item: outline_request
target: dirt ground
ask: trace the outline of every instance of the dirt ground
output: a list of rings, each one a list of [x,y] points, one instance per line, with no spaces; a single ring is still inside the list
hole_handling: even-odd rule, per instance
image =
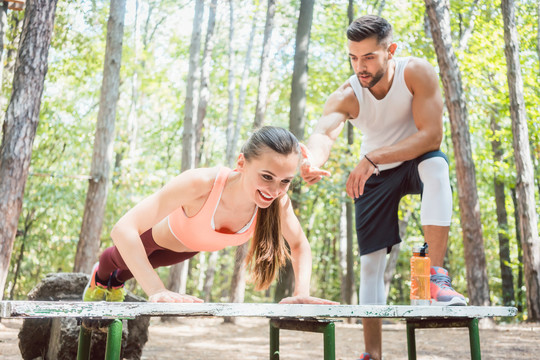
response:
[[[149,340],[145,347],[142,358],[148,360],[188,360],[225,359],[232,360],[269,359],[269,327],[267,319],[253,318],[239,318],[236,325],[224,324],[222,318],[185,318],[165,323],[154,317],[151,321]],[[493,328],[481,328],[480,335],[482,359],[529,360],[540,360],[540,324],[499,325]],[[421,329],[416,331],[418,360],[470,359],[468,330],[464,328],[452,329]],[[280,330],[280,360],[323,359],[322,334]],[[360,353],[362,341],[362,326],[357,324],[348,324],[340,322],[336,324],[336,360],[356,360]],[[405,323],[400,321],[388,321],[383,324],[383,349],[385,360],[407,360]],[[0,324],[0,360],[20,360],[17,335],[23,320],[4,319]]]

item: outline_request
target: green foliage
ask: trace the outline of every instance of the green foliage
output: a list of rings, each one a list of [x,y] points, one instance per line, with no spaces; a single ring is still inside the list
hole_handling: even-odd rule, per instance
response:
[[[6,289],[20,299],[49,271],[71,271],[82,219],[100,95],[108,13],[108,3],[77,0],[58,4],[39,125],[31,161],[31,175],[27,181],[22,212]],[[186,82],[194,2],[140,0],[136,18],[134,3],[128,2],[122,60],[120,98],[118,102],[114,154],[101,248],[112,245],[108,235],[116,221],[132,206],[158,189],[180,172]],[[497,233],[499,229],[495,212],[493,182],[495,178],[505,182],[512,269],[516,278],[520,267],[511,189],[516,184],[500,4],[479,0],[475,13],[471,14],[472,0],[451,1],[451,24],[454,48],[458,59],[467,106],[473,158],[475,165],[492,302],[501,305],[502,295]],[[333,175],[310,188],[302,185],[297,213],[311,244],[313,256],[312,295],[340,300],[341,272],[339,261],[340,219],[344,202],[351,201],[344,192],[347,176],[357,163],[361,134],[356,133],[354,146],[349,147],[343,137],[338,138],[326,167]],[[309,50],[309,79],[306,97],[305,134],[309,136],[320,116],[326,98],[351,75],[346,46],[347,1],[316,1]],[[209,86],[210,96],[203,134],[202,166],[212,166],[224,163],[225,136],[228,105],[228,2],[218,2],[216,31]],[[269,93],[265,123],[288,127],[296,25],[300,2],[278,2],[271,51]],[[524,93],[528,119],[531,150],[535,166],[537,201],[540,175],[540,106],[539,60],[535,42],[537,21],[534,1],[523,0],[516,3]],[[424,57],[438,69],[431,37],[426,31],[424,1],[413,0],[396,2],[366,1],[356,10],[358,15],[381,12],[394,26],[394,38],[398,45],[398,56]],[[247,89],[241,140],[249,134],[255,109],[266,3],[235,1],[235,38],[233,44],[235,71],[235,115],[252,17],[258,18]],[[408,304],[409,260],[412,244],[423,239],[419,218],[419,200],[418,196],[404,198],[399,215],[409,220],[388,299],[393,304]],[[454,211],[446,262],[457,290],[466,294],[467,288],[455,168],[448,115],[444,114],[445,138],[441,149],[449,155],[454,199]],[[213,301],[227,301],[235,253],[230,248],[220,253],[211,297]],[[207,269],[207,259],[198,255],[190,261],[189,293],[201,296],[201,281]],[[273,288],[266,292],[257,292],[248,284],[245,301],[271,301]],[[474,27],[466,46],[460,49],[460,39],[468,25],[474,15]],[[491,141],[500,141],[503,152],[503,161],[494,161]],[[16,48],[15,33],[7,33],[6,49]],[[10,97],[10,79],[4,78],[3,96]],[[167,281],[168,269],[158,269],[163,281]],[[493,118],[501,129],[493,133],[490,126]],[[357,255],[355,259],[356,279],[359,271]],[[207,12],[203,24],[203,42],[206,26]],[[133,290],[143,293],[134,283]]]

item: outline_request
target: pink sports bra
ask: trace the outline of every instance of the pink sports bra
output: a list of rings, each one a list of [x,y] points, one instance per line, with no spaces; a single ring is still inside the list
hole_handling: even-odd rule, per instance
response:
[[[214,221],[214,216],[220,201],[223,190],[228,177],[232,170],[223,166],[219,171],[211,191],[203,206],[197,214],[191,217],[187,217],[181,206],[168,216],[168,224],[171,232],[177,240],[193,251],[215,251],[220,250],[228,246],[238,246],[248,241],[253,235],[255,228],[257,213],[256,209],[250,222],[242,229],[236,233],[223,233],[215,230]]]

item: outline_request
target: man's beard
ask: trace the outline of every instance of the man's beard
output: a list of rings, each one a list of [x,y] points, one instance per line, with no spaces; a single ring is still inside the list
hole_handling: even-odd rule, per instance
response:
[[[357,73],[357,76],[359,80],[361,87],[369,89],[370,88],[377,84],[383,76],[385,72],[385,70],[381,69],[375,75],[371,75],[373,74],[367,72],[363,72]],[[369,76],[373,79],[366,85],[363,84],[360,77],[363,75],[367,75]]]

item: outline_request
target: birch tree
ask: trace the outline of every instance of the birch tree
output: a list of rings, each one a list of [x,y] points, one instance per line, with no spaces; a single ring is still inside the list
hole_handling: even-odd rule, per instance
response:
[[[233,0],[229,0],[229,39],[228,90],[229,100],[228,104],[227,127],[226,131],[227,135],[227,141],[226,156],[228,165],[232,166],[234,162],[234,158],[233,151],[237,145],[234,141],[234,128],[235,130],[234,117],[234,53],[232,44],[234,36],[234,4]],[[246,282],[246,266],[245,261],[248,250],[249,242],[248,242],[237,247],[235,253],[235,259],[233,273],[231,279],[229,302],[234,303],[240,303],[244,302]],[[230,323],[236,323],[236,318],[232,317],[226,317],[223,322]],[[253,31],[250,37],[250,42],[248,45],[248,53],[251,53],[251,48],[253,40]],[[248,69],[244,69],[244,75],[249,69],[249,61],[247,62]],[[245,83],[243,91],[245,96]],[[239,119],[237,117],[237,125]]]
[[[314,0],[301,0],[296,33],[295,51],[291,87],[289,127],[291,132],[301,141],[304,137],[305,119],[306,93],[308,78],[308,58],[311,29],[313,16]],[[281,276],[276,288],[276,293],[280,297],[291,295],[294,287],[294,276],[292,264],[288,261],[286,266],[281,271]],[[299,209],[301,205],[301,187],[300,184],[292,189],[292,205],[294,209]]]
[[[126,8],[126,0],[110,0],[110,12],[107,27],[107,35],[103,75],[92,159],[91,172],[85,205],[82,224],[74,265],[74,271],[90,273],[98,253],[108,191],[110,174],[110,165],[112,160],[116,111],[119,94],[121,57],[122,59],[122,46],[124,30],[124,20]]]
[[[21,211],[25,185],[28,176],[33,144],[38,123],[45,76],[48,68],[48,55],[53,29],[57,0],[36,0],[28,3],[26,9],[22,29],[22,34],[15,69],[11,99],[7,109],[3,126],[2,141],[0,148],[0,218],[2,222],[0,229],[0,298],[3,297],[8,270],[19,219]]]
[[[204,12],[204,0],[195,0],[195,13],[193,21],[190,49],[189,67],[188,70],[186,96],[184,106],[183,136],[182,141],[182,159],[181,172],[193,168],[195,152],[194,145],[194,121],[193,121],[195,102],[194,95],[195,95],[196,75],[198,70],[201,33],[201,25]]]
[[[515,8],[513,0],[502,0],[501,5],[504,25],[505,54],[507,66],[507,75],[510,99],[510,112],[512,124],[514,156],[516,168],[516,193],[519,209],[519,224],[521,236],[525,277],[525,283],[527,290],[527,300],[528,320],[536,321],[540,320],[540,242],[538,234],[538,227],[535,196],[534,191],[534,176],[529,143],[529,138],[523,89],[523,82],[519,57],[519,43],[515,20]]]
[[[274,24],[275,9],[276,7],[275,0],[268,0],[268,3],[263,42],[259,74],[258,91],[255,115],[253,126],[254,130],[262,126],[264,121],[264,116],[266,109],[267,95],[268,97],[269,78],[270,54],[271,40]]]
[[[443,83],[446,106],[449,113],[452,137],[455,155],[461,225],[463,233],[464,250],[467,273],[468,295],[473,305],[486,305],[490,303],[488,282],[478,195],[476,182],[475,167],[473,163],[467,111],[458,63],[453,48],[450,27],[449,0],[425,0],[431,32]]]
[[[8,3],[4,2],[0,5],[0,59],[4,58],[3,57],[4,51],[4,43],[5,35],[7,27],[7,4]],[[2,68],[0,68],[0,85],[2,84],[2,80],[1,75],[2,75],[3,61],[2,64]]]
[[[209,9],[209,15],[202,60],[200,80],[199,98],[197,110],[197,119],[195,131],[195,162],[194,167],[198,167],[200,161],[202,142],[202,133],[204,125],[210,93],[209,88],[211,64],[210,64],[214,43],[213,39],[214,35],[217,6],[217,0],[212,0]]]
[[[239,91],[239,96],[234,130],[232,137],[232,141],[227,140],[227,149],[226,151],[228,164],[233,164],[236,156],[235,152],[239,139],[240,130],[244,121],[244,112],[246,93],[250,70],[254,37],[256,32],[258,17],[257,19],[258,6],[256,6],[254,11],[250,34],[249,40],[247,46]],[[231,135],[230,134],[227,137],[228,140]]]
[[[513,279],[510,256],[510,242],[508,234],[508,224],[506,207],[505,184],[503,179],[495,172],[494,181],[494,187],[495,199],[498,227],[499,253],[499,265],[501,273],[503,305],[508,306],[513,306],[514,302],[514,288]],[[500,126],[498,125],[496,116],[498,112],[494,112],[491,116],[490,123],[491,129],[493,133],[493,139],[491,142],[493,154],[493,158],[496,165],[495,168],[498,168],[497,164],[503,163],[503,151],[500,139]]]
[[[343,191],[342,198],[346,199],[342,208],[342,218],[341,223],[344,228],[340,235],[340,248],[345,247],[340,253],[342,265],[342,278],[341,291],[342,301],[347,304],[351,304],[355,303],[355,296],[356,292],[354,268],[354,238],[355,234],[354,221],[354,213],[353,204]],[[347,122],[345,135],[347,139],[348,149],[354,144],[354,127],[351,122]],[[349,0],[347,9],[348,23],[350,24],[355,20],[354,0]],[[350,150],[346,155],[351,156]],[[351,65],[351,72],[354,72]]]
[[[17,51],[20,41],[20,37],[23,23],[23,19],[19,12],[11,12],[9,24],[12,25],[8,28],[7,23],[1,39],[6,38],[6,33],[9,32],[12,38],[11,42],[6,43],[2,40],[2,50],[6,49],[2,53],[2,66],[0,76],[0,84],[3,89],[10,89],[12,84],[11,84],[14,73],[15,65],[17,58]],[[8,91],[4,91],[0,96],[0,108],[4,109],[9,99],[4,95]],[[6,13],[5,14],[4,18],[6,22],[8,17]],[[4,119],[3,115],[0,124],[1,125]],[[5,10],[7,5],[4,2],[4,8]]]
[[[204,0],[195,0],[195,11],[192,29],[190,48],[190,56],[187,81],[186,97],[184,107],[184,116],[182,146],[182,157],[181,172],[193,168],[195,156],[194,141],[193,110],[195,106],[194,103],[195,85],[199,59],[201,31],[201,25],[204,12]],[[189,267],[189,259],[183,262],[170,267],[168,283],[169,290],[181,293],[185,293],[186,289],[187,275]]]
[[[234,52],[233,44],[234,36],[234,0],[229,0],[229,23],[228,54],[229,52],[228,61],[228,88],[227,86],[228,98],[227,125],[226,130],[226,164],[230,167],[232,167],[234,162],[233,149],[237,146],[231,142],[233,142],[234,130],[235,126],[234,121],[234,103],[235,91]]]
[[[537,42],[536,44],[537,54],[539,65],[539,77],[540,75],[540,0],[537,4]]]
[[[308,81],[308,57],[310,37],[313,14],[314,0],[301,0],[300,9],[296,34],[296,41],[292,79],[291,89],[290,110],[290,115],[289,119],[290,131],[300,140],[304,138],[306,98],[306,92]]]

